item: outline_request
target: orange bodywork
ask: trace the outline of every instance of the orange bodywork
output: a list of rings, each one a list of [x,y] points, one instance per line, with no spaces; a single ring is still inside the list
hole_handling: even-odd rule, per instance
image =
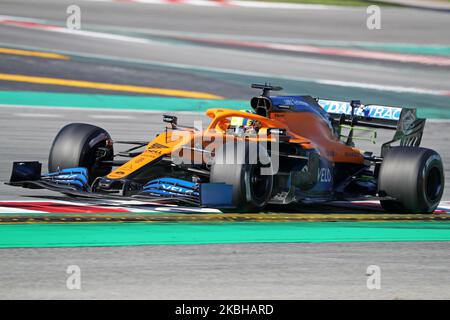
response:
[[[333,133],[327,123],[316,114],[308,112],[296,112],[286,113],[271,113],[270,117],[273,119],[284,124],[284,127],[294,134],[299,136],[303,139],[310,141],[313,146],[319,150],[321,155],[334,163],[345,163],[362,164],[364,161],[364,157],[359,149],[347,145],[340,141]]]
[[[286,128],[290,143],[299,144],[304,149],[317,149],[321,156],[334,163],[345,163],[362,164],[364,159],[359,149],[351,147],[339,141],[325,121],[316,114],[308,112],[285,112],[271,113],[269,118],[242,111],[215,108],[207,110],[206,115],[212,119],[207,129],[201,132],[190,130],[167,130],[159,135],[147,145],[146,150],[123,165],[112,171],[107,177],[111,179],[118,179],[123,178],[164,155],[176,154],[185,145],[195,145],[194,141],[201,141],[201,147],[205,149],[205,145],[214,141],[228,141],[225,139],[236,139],[235,136],[228,135],[226,131],[229,127],[231,117],[240,117],[250,119],[260,123],[260,132],[266,132],[270,128]],[[272,140],[270,136],[263,135],[263,139]]]

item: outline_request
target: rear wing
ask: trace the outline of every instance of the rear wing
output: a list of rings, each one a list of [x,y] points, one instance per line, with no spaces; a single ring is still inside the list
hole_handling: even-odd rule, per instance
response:
[[[402,146],[407,146],[418,147],[421,141],[426,119],[417,118],[416,113],[416,109],[375,105],[364,105],[357,101],[348,102],[319,99],[318,103],[328,114],[333,121],[339,134],[342,126],[347,126],[350,130],[347,139],[347,144],[351,144],[353,139],[353,131],[359,127],[369,127],[396,130],[393,139],[383,144],[382,149],[381,156],[383,156],[393,143],[398,142]]]

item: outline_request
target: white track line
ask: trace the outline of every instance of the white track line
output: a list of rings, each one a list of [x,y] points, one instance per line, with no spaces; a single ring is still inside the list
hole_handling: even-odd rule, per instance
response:
[[[437,90],[416,88],[412,87],[392,86],[381,85],[365,83],[357,82],[342,81],[332,80],[317,80],[316,82],[321,84],[337,86],[359,88],[376,90],[381,91],[392,91],[400,93],[406,93],[425,94],[445,96],[450,96],[450,91],[444,90]]]
[[[159,62],[145,61],[148,63],[154,63],[165,66],[196,70],[212,71],[235,74],[242,74],[248,76],[268,77],[296,81],[304,81],[328,85],[348,87],[365,88],[374,90],[395,92],[402,93],[408,93],[425,94],[443,96],[450,96],[450,90],[437,90],[420,88],[395,86],[354,82],[324,79],[314,80],[288,76],[288,77],[279,75],[245,71],[219,68],[201,67],[197,66]],[[0,15],[0,22],[15,21],[29,23],[29,22],[36,23],[38,26],[28,26],[31,28],[36,28],[40,30],[57,32],[76,35],[112,39],[120,41],[127,41],[145,43],[154,43],[154,41],[146,39],[140,38],[117,35],[106,33],[86,31],[76,30],[70,30],[66,28],[47,24],[47,22],[37,19],[32,19],[13,16]],[[266,46],[272,46],[275,44],[263,44]],[[116,58],[123,61],[129,60],[127,59]],[[96,55],[84,55],[87,56],[94,56],[101,57]],[[81,54],[76,54],[81,56]]]
[[[33,210],[23,209],[8,207],[1,207],[0,205],[0,213],[47,213],[43,211],[39,211]]]
[[[55,114],[50,114],[32,113],[14,113],[13,116],[22,117],[40,118],[59,118],[63,117],[63,115]]]
[[[83,110],[85,111],[106,112],[129,113],[134,113],[139,114],[137,113],[150,114],[161,114],[168,111],[166,110],[152,110],[130,109],[124,109],[106,108],[108,107],[102,108],[93,108],[65,106],[62,105],[58,106],[27,105],[4,104],[0,104],[0,108],[13,108],[44,109],[51,110],[60,109],[57,111],[79,111]],[[175,111],[182,116],[184,114],[189,115],[195,115],[202,114],[202,112],[194,111]]]
[[[97,119],[114,120],[135,119],[137,119],[136,118],[132,116],[120,115],[91,115],[90,118]]]
[[[56,25],[49,24],[49,22],[45,20],[20,17],[14,16],[0,15],[0,24],[2,25],[25,28],[36,30],[40,30],[44,31],[61,33],[73,35],[78,36],[82,36],[94,38],[129,42],[145,44],[150,44],[155,43],[155,41],[143,38],[120,35],[109,33],[91,31],[81,30],[74,30],[64,27]]]
[[[256,9],[273,9],[296,10],[352,10],[356,8],[350,7],[336,6],[316,4],[298,4],[294,3],[270,2],[250,1],[228,0],[210,1],[212,0],[177,0],[173,1],[169,0],[129,0],[125,1],[115,0],[83,0],[89,2],[112,2],[126,4],[133,4],[166,5],[187,5],[209,7],[225,8],[226,7],[238,7]]]

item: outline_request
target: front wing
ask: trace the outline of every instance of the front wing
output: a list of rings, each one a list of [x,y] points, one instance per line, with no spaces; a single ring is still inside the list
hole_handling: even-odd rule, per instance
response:
[[[125,196],[118,194],[111,194],[92,191],[89,182],[88,172],[86,168],[70,168],[42,175],[41,172],[42,164],[38,162],[14,162],[11,178],[8,184],[14,186],[18,186],[26,188],[43,189],[59,192],[76,197],[109,199],[114,200],[137,200],[146,202],[173,203],[180,203],[203,207],[227,208],[232,207],[232,186],[224,183],[195,183],[175,178],[167,177],[152,180],[145,184],[140,192],[132,196]]]

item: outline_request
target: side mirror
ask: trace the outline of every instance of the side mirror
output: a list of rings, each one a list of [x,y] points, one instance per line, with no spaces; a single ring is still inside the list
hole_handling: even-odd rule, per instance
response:
[[[167,115],[163,115],[163,122],[170,123],[172,126],[173,127],[177,126],[177,117],[175,116]]]

